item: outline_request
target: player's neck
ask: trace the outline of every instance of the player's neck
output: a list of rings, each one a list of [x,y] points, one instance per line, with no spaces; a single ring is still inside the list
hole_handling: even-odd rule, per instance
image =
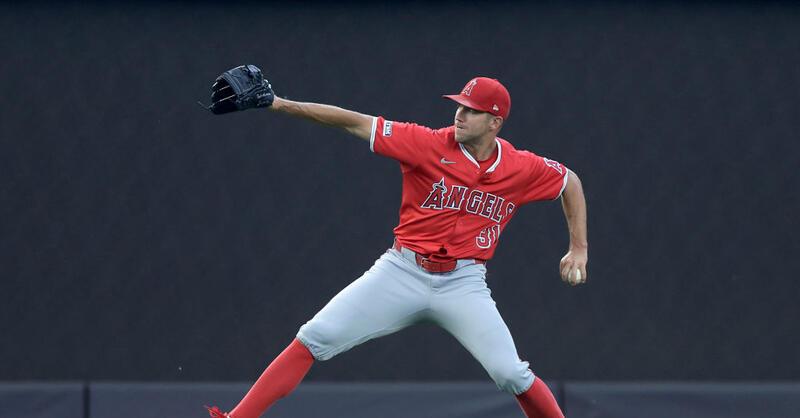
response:
[[[491,157],[495,153],[496,143],[494,135],[486,136],[474,142],[467,142],[463,143],[464,148],[469,152],[476,161],[483,161]]]

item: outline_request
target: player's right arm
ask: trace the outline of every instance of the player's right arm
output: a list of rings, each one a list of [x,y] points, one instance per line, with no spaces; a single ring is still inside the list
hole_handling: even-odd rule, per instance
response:
[[[269,107],[273,110],[296,116],[328,126],[338,127],[368,142],[372,134],[373,125],[375,117],[334,106],[322,104],[306,102],[298,102],[286,99],[275,97],[273,104]]]

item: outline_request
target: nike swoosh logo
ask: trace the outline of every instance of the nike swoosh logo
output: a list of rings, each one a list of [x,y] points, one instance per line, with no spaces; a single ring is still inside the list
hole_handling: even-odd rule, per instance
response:
[[[454,164],[457,162],[452,161],[448,161],[443,156],[440,161],[443,164]]]

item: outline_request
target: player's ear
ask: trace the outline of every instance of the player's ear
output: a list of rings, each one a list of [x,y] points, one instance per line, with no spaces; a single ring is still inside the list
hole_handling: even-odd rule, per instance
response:
[[[504,119],[500,116],[492,116],[491,120],[490,121],[490,129],[495,130],[499,131],[502,126],[504,122]]]

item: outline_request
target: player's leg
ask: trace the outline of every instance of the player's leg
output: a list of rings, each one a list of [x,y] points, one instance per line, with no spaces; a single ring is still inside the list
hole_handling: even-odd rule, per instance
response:
[[[283,353],[273,361],[229,416],[233,418],[257,418],[279,399],[287,395],[297,386],[313,364],[314,359],[325,360],[368,340],[397,331],[413,323],[421,312],[427,309],[428,297],[428,286],[407,262],[390,250],[377,261],[370,270],[346,287],[307,323],[301,327],[297,337]],[[223,413],[216,411],[218,417],[224,417]]]
[[[432,305],[432,317],[449,332],[479,361],[499,388],[515,395],[526,416],[540,418],[563,418],[563,414],[549,389],[541,380],[533,375],[527,362],[520,360],[512,337],[496,306],[485,280],[485,268],[482,264],[463,267],[448,275],[443,275],[437,280]]]
[[[560,409],[555,398],[550,390],[542,379],[537,377],[531,387],[526,391],[520,394],[516,395],[516,399],[528,418],[564,418],[564,414]]]
[[[314,358],[308,350],[299,340],[295,339],[281,354],[272,361],[235,409],[227,415],[215,408],[209,408],[210,415],[215,418],[231,417],[240,418],[254,418],[259,416],[277,400],[287,395],[297,386],[307,373],[313,364]]]
[[[311,352],[315,359],[322,361],[327,360],[366,341],[396,332],[418,321],[428,311],[430,290],[426,275],[392,249],[388,251],[364,274],[341,291],[332,299],[310,320],[300,328],[297,337]]]

